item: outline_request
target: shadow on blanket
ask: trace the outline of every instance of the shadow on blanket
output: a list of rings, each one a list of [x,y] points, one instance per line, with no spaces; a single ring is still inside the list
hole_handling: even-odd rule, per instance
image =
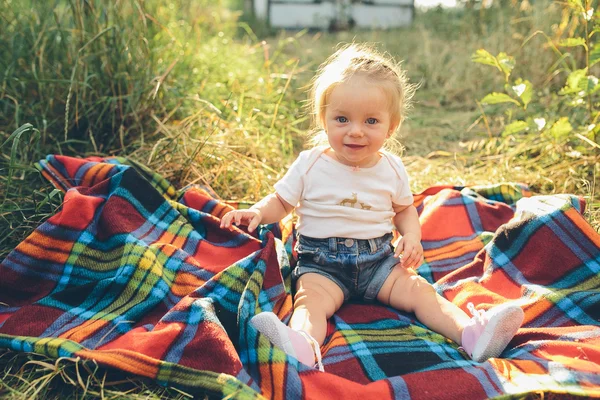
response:
[[[291,311],[290,279],[292,244],[291,223],[263,228],[257,237],[219,229],[219,218],[232,207],[194,186],[177,192],[168,182],[144,167],[121,159],[78,159],[51,155],[37,165],[45,177],[66,193],[63,208],[23,241],[0,265],[0,346],[14,350],[40,353],[53,357],[80,357],[188,390],[205,391],[236,398],[346,398],[481,399],[509,394],[542,393],[565,395],[600,396],[600,237],[582,217],[583,200],[573,195],[529,196],[525,187],[513,183],[485,187],[433,187],[414,197],[421,217],[426,262],[418,270],[440,293],[464,309],[469,301],[483,308],[509,301],[521,305],[526,315],[524,324],[501,357],[476,364],[454,343],[425,328],[412,316],[380,305],[348,303],[329,321],[328,336],[323,347],[325,374],[309,369],[272,346],[247,323],[252,316],[263,310],[272,310],[287,322]]]

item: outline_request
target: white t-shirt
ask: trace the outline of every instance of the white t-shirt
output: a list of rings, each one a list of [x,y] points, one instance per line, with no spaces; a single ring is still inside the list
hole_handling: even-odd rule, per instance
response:
[[[323,153],[328,147],[322,146],[301,152],[283,178],[274,185],[277,194],[288,203],[295,206],[298,219],[296,227],[301,235],[317,238],[340,237],[359,239],[368,239],[382,236],[392,231],[394,227],[392,219],[395,214],[391,204],[404,206],[413,204],[413,197],[410,190],[408,176],[400,158],[387,152],[381,151],[381,158],[374,167],[357,169],[343,164]]]

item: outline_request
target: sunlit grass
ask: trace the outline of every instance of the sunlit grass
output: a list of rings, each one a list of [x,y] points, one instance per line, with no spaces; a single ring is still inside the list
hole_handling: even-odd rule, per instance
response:
[[[178,389],[161,387],[154,382],[136,377],[125,376],[117,371],[99,368],[93,361],[84,361],[78,358],[67,358],[51,359],[40,355],[23,353],[16,353],[8,351],[0,355],[0,396],[4,399],[64,399],[75,398],[98,399],[166,399],[180,400],[193,398],[202,399],[215,398],[207,394],[198,393],[192,394]]]

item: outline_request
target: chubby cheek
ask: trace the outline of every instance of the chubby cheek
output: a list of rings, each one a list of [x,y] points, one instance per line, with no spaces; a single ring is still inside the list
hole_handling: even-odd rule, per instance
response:
[[[343,143],[342,137],[339,135],[330,135],[329,137],[329,141],[332,146],[342,146],[342,141]]]

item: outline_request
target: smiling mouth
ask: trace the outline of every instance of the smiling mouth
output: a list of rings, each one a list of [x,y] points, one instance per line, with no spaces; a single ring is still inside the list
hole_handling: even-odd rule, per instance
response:
[[[345,144],[345,146],[350,148],[353,149],[360,149],[366,146],[362,145],[354,144]]]

